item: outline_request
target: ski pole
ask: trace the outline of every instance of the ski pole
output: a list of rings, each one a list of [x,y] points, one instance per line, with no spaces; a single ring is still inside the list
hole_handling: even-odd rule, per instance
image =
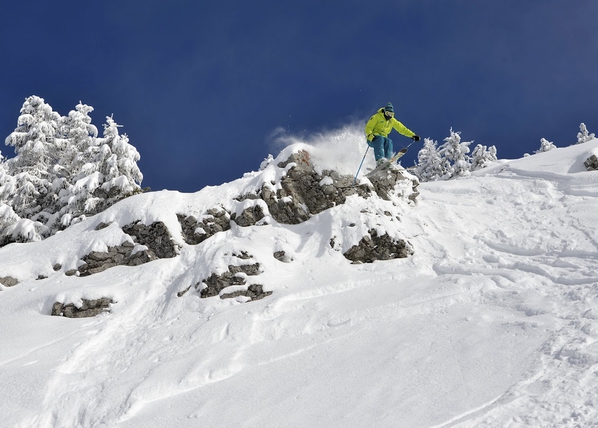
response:
[[[416,141],[414,140],[405,147],[408,148]]]
[[[356,184],[357,178],[362,166],[369,149],[369,145],[368,145],[365,152],[363,157],[356,174],[354,179],[353,184],[354,185]]]
[[[416,142],[415,140],[411,141],[405,148],[406,149],[408,149],[412,144]]]

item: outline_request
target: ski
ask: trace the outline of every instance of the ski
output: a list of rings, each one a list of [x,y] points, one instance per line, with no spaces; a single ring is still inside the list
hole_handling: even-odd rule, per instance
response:
[[[387,161],[382,163],[372,170],[367,173],[365,177],[369,177],[382,170],[386,169],[391,165],[393,164],[407,152],[407,148],[403,148],[394,155],[388,160]]]

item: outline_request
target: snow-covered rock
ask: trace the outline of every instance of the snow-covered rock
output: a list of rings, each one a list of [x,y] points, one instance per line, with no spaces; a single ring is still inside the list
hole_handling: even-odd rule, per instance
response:
[[[355,185],[352,177],[328,170],[318,171],[305,147],[296,146],[284,160],[277,159],[252,176],[253,186],[230,183],[222,185],[221,197],[211,201],[211,206],[197,216],[191,204],[183,207],[166,203],[160,212],[156,212],[152,223],[146,224],[148,212],[138,211],[124,225],[111,219],[115,212],[117,217],[126,204],[119,204],[100,216],[108,221],[91,219],[76,227],[86,231],[93,245],[87,247],[74,265],[63,268],[62,264],[55,264],[53,270],[80,277],[96,274],[117,266],[136,266],[160,259],[178,257],[183,245],[199,245],[218,233],[230,231],[234,227],[266,226],[271,228],[281,224],[294,225],[306,222],[314,216],[346,202],[347,198],[381,198],[395,204],[414,202],[418,180],[401,169],[391,169],[369,180]],[[348,249],[336,245],[337,237],[331,239],[330,247],[344,252],[346,258],[354,262],[371,263],[375,261],[406,257],[413,253],[410,245],[403,239],[391,237],[387,231],[379,226],[364,233],[359,242]],[[237,297],[242,295],[253,301],[272,293],[263,289],[267,284],[249,284],[238,273],[249,275],[244,264],[230,264],[223,273],[215,266],[210,275],[194,284],[193,289],[203,297]],[[140,195],[130,198],[138,201],[151,198],[147,195]],[[68,234],[63,233],[50,241],[62,241]],[[292,257],[285,256],[276,259],[290,261]],[[55,302],[62,308],[70,302]],[[389,211],[374,216],[390,216]],[[62,315],[65,311],[56,310],[53,314]],[[176,218],[178,222],[168,221],[164,218]],[[229,287],[238,287],[230,294]],[[190,288],[180,292],[181,297]]]

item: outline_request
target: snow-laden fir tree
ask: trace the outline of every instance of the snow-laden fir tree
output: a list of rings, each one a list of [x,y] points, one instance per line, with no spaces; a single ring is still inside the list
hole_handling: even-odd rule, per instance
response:
[[[489,163],[493,162],[497,160],[497,150],[495,146],[491,146],[488,148],[479,144],[474,148],[471,157],[471,163],[470,170],[475,171],[487,167]]]
[[[454,132],[451,127],[450,132],[450,136],[445,138],[443,144],[437,149],[442,159],[448,161],[447,172],[445,176],[447,178],[466,176],[470,174],[470,159],[468,155],[469,151],[469,146],[472,142],[461,142],[460,132]]]
[[[55,139],[58,132],[60,117],[42,98],[35,96],[30,96],[25,101],[21,109],[17,127],[5,140],[6,145],[13,146],[16,156],[8,161],[8,173],[14,178],[13,188],[8,203],[20,217],[33,218],[43,211],[43,200],[50,191],[53,175],[53,168],[56,162],[57,152]]]
[[[118,129],[121,125],[117,124],[112,117],[107,117],[102,138],[97,138],[97,129],[91,123],[88,115],[93,109],[88,106],[79,104],[76,111],[70,114],[72,124],[76,125],[76,130],[71,133],[71,140],[76,142],[74,151],[76,155],[73,161],[72,178],[70,185],[63,194],[62,199],[67,202],[67,207],[61,211],[60,223],[64,226],[83,220],[88,216],[102,211],[125,197],[141,192],[140,184],[143,177],[137,165],[140,156],[135,147],[130,144],[126,134],[120,135]]]
[[[98,129],[91,123],[92,119],[89,115],[94,110],[93,107],[80,103],[74,109],[70,111],[67,117],[62,118],[60,131],[67,144],[60,147],[60,158],[59,163],[64,175],[69,183],[75,182],[82,169],[83,165],[89,162],[85,155],[90,147],[95,145],[95,140],[98,135]]]
[[[440,179],[445,176],[447,172],[446,168],[447,166],[444,162],[438,151],[437,144],[434,140],[428,138],[424,138],[423,146],[418,153],[418,160],[414,170],[415,175],[423,182],[430,181],[434,181]]]
[[[425,138],[422,149],[419,151],[417,164],[413,170],[416,176],[423,182],[437,180],[466,176],[471,172],[486,167],[489,163],[497,160],[497,151],[495,146],[488,147],[477,144],[471,156],[468,155],[469,151],[469,145],[473,142],[461,142],[460,132],[454,132],[451,127],[449,137],[445,138],[443,143],[439,148],[434,140]]]
[[[541,145],[539,149],[534,152],[535,154],[540,153],[546,152],[556,148],[555,144],[554,143],[549,141],[544,138],[541,138],[540,143],[541,141]]]
[[[97,143],[92,151],[90,161],[98,174],[92,174],[78,180],[76,186],[87,186],[94,189],[92,198],[88,198],[86,202],[86,212],[98,212],[126,197],[141,192],[140,182],[144,178],[137,165],[140,158],[138,151],[130,144],[127,134],[120,135],[118,129],[121,125],[117,124],[112,117],[107,117],[104,126],[103,138],[97,139]]]
[[[0,153],[0,247],[12,242],[25,242],[38,241],[49,235],[49,230],[42,223],[25,218],[21,218],[13,209],[9,203],[16,189],[15,185],[16,181],[8,172],[8,164],[6,160]]]
[[[142,175],[136,163],[140,157],[136,149],[130,144],[127,135],[119,135],[117,124],[111,117],[107,118],[103,138],[98,138],[98,130],[92,123],[89,115],[94,109],[80,102],[67,117],[62,117],[39,97],[31,96],[26,99],[21,110],[17,127],[6,139],[6,144],[15,148],[15,157],[7,161],[0,157],[0,246],[13,242],[24,242],[42,239],[90,215],[95,214],[126,197],[139,192]]]
[[[80,102],[75,109],[69,112],[68,116],[63,118],[62,133],[68,142],[65,149],[61,153],[60,164],[64,169],[67,184],[63,187],[56,186],[55,190],[59,191],[59,196],[61,208],[57,213],[57,219],[62,227],[66,227],[77,220],[85,218],[85,213],[89,214],[93,211],[86,209],[88,199],[93,199],[92,192],[98,187],[92,183],[97,183],[97,166],[93,162],[98,143],[98,130],[91,122],[90,113],[95,109]]]
[[[595,138],[595,134],[593,133],[589,133],[585,124],[581,122],[580,127],[580,131],[577,135],[577,144],[581,144],[589,141]]]

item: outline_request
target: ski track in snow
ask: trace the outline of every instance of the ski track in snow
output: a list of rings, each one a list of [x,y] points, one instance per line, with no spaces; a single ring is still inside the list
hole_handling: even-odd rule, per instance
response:
[[[29,389],[19,393],[15,407],[0,406],[10,427],[159,427],[163,426],[260,427],[598,427],[598,397],[595,386],[598,373],[598,233],[594,225],[598,206],[597,173],[579,178],[513,167],[476,174],[468,179],[422,184],[418,205],[409,208],[355,200],[314,217],[307,225],[237,228],[194,247],[185,246],[180,257],[157,261],[140,268],[114,268],[98,275],[105,287],[119,291],[112,313],[89,320],[52,319],[49,341],[2,354],[0,378],[14,390],[20,375]],[[328,243],[342,231],[359,236],[361,226],[349,227],[351,212],[359,212],[364,225],[384,210],[393,210],[416,254],[408,259],[352,266]],[[205,261],[228,263],[234,251],[250,250],[265,272],[248,280],[264,284],[275,293],[260,301],[242,304],[233,300],[199,299],[193,288],[180,299],[176,294],[208,276]],[[293,263],[282,264],[269,255],[282,248],[293,257]],[[29,307],[29,314],[42,332],[48,317]],[[33,280],[18,287],[35,289]],[[57,292],[48,290],[43,304]]]
[[[588,192],[571,192],[567,194],[545,176],[518,175],[514,181],[513,177],[479,178],[484,183],[480,189],[476,180],[459,187],[459,194],[451,193],[440,183],[426,185],[434,194],[423,193],[430,204],[441,200],[444,207],[454,198],[459,198],[455,212],[461,214],[459,207],[467,206],[465,189],[478,200],[490,182],[492,189],[501,189],[501,194],[495,191],[488,192],[486,218],[478,216],[468,221],[470,233],[479,226],[474,223],[481,221],[480,230],[469,237],[475,240],[475,252],[484,252],[480,258],[478,253],[470,260],[467,256],[468,251],[455,252],[450,242],[442,260],[434,269],[440,275],[460,272],[464,275],[478,273],[492,279],[498,287],[508,291],[506,306],[517,308],[532,319],[552,317],[550,333],[534,353],[528,371],[503,394],[489,403],[453,418],[437,427],[577,426],[598,426],[598,417],[595,384],[598,373],[598,345],[596,341],[598,330],[598,313],[597,300],[598,272],[595,265],[598,258],[597,234],[587,227],[589,215],[598,211],[598,200],[587,198]],[[459,261],[445,261],[454,253],[466,255]],[[451,227],[448,223],[445,228],[446,236],[452,238]],[[509,222],[511,233],[505,233],[502,223]],[[500,300],[490,294],[492,304],[500,304]],[[508,301],[514,298],[521,302],[514,304]],[[525,205],[525,209],[514,209],[519,205]],[[433,215],[436,221],[444,217]],[[555,308],[553,313],[545,308]],[[522,328],[531,328],[523,323]]]

